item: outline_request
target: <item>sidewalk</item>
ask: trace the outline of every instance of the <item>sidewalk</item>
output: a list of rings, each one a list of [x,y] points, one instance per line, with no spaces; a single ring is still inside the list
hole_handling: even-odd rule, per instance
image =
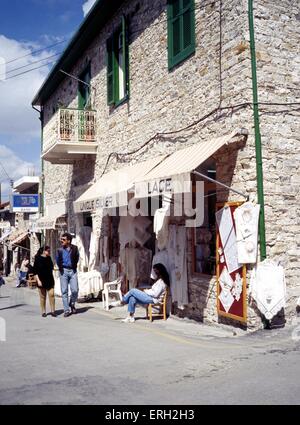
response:
[[[206,324],[185,318],[183,319],[172,315],[165,321],[160,318],[154,318],[153,323],[146,319],[146,312],[145,308],[141,306],[137,306],[135,317],[136,321],[132,324],[121,324],[125,326],[136,326],[146,328],[153,331],[166,333],[170,335],[186,338],[193,340],[210,340],[218,338],[237,338],[242,336],[249,335],[249,330],[248,332],[238,328],[221,324],[214,325]],[[88,314],[92,313],[109,318],[114,321],[120,321],[127,316],[127,306],[110,306],[109,312],[105,310],[101,301],[87,302],[82,301],[77,304],[77,308],[86,307],[90,308]],[[38,304],[38,294],[37,289],[23,288],[15,288],[15,283],[16,279],[12,277],[5,278],[7,288],[14,288],[15,293],[14,295],[15,303],[20,303],[23,297],[26,304]],[[60,297],[56,297],[57,309],[62,309],[62,302]]]
[[[160,318],[154,318],[153,323],[146,319],[146,309],[141,306],[137,306],[135,316],[136,320],[134,324],[124,324],[124,326],[134,326],[136,324],[178,335],[179,334],[184,337],[205,339],[224,338],[228,338],[246,335],[248,333],[244,330],[220,324],[216,325],[209,325],[186,318],[182,319],[172,315],[165,321]],[[106,311],[102,306],[102,302],[97,303],[96,302],[88,305],[95,307],[99,314],[104,314],[112,318],[112,320],[119,320],[124,319],[127,315],[127,306],[110,306],[110,310]]]

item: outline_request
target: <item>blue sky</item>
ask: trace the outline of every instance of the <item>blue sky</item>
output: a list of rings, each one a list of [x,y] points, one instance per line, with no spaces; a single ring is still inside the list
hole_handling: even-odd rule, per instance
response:
[[[69,40],[84,18],[84,15],[96,0],[1,0],[0,19],[0,161],[4,166],[10,177],[15,180],[27,174],[27,170],[33,167],[38,171],[40,160],[40,126],[37,113],[31,109],[31,101],[50,69],[49,65],[18,77],[10,78],[19,73],[47,63],[56,59],[48,57],[61,52],[66,45],[66,41],[52,48],[48,47],[63,40]],[[0,166],[0,180],[2,184],[4,195],[8,194],[8,185]],[[16,58],[20,58],[16,62],[6,63]],[[19,71],[14,69],[22,67]],[[44,49],[37,53],[33,52]]]

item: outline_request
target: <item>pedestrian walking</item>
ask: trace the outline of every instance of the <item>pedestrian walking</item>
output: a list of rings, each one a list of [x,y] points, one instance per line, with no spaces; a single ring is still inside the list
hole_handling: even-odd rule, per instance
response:
[[[3,273],[1,271],[0,273],[0,296],[1,294],[1,288],[4,284],[5,286],[5,281],[3,277]]]
[[[61,243],[62,247],[58,250],[56,258],[56,262],[60,273],[60,279],[61,289],[64,311],[64,317],[68,317],[72,314],[76,314],[75,304],[77,300],[78,296],[78,282],[77,267],[79,259],[79,252],[77,246],[71,244],[72,236],[68,233],[64,233],[61,238]],[[69,301],[69,286],[71,291],[71,296]]]
[[[42,315],[42,317],[47,317],[46,310],[46,299],[48,294],[51,312],[52,317],[56,317],[55,310],[54,280],[53,274],[53,270],[54,266],[50,254],[50,246],[45,246],[44,248],[40,248],[36,254],[33,269],[33,271],[37,281],[40,298],[40,304]]]
[[[18,263],[16,266],[16,270],[17,276],[18,281],[16,286],[19,287],[23,285],[24,286],[26,286],[26,281],[28,270],[29,263],[29,259],[28,259],[26,255],[22,260],[20,268]]]

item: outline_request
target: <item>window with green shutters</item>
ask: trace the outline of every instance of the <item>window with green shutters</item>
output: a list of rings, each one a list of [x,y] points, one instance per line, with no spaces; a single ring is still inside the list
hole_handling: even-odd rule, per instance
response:
[[[91,90],[90,89],[91,73],[91,69],[90,64],[89,64],[84,71],[80,74],[78,78],[79,78],[80,82],[78,82],[78,109],[86,109],[89,105],[90,107],[90,94]],[[85,82],[86,84],[83,83]]]
[[[125,17],[122,17],[122,23],[120,26],[107,41],[107,96],[109,105],[117,105],[125,100],[129,97],[129,77],[128,54],[128,44],[127,29]]]
[[[169,69],[171,69],[191,55],[195,52],[195,0],[168,0],[168,61]]]

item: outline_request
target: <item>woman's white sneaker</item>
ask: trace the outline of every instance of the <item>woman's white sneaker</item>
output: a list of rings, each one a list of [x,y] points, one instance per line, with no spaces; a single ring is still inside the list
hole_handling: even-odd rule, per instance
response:
[[[121,322],[126,323],[133,323],[135,322],[135,318],[130,316],[126,318],[121,320]]]

